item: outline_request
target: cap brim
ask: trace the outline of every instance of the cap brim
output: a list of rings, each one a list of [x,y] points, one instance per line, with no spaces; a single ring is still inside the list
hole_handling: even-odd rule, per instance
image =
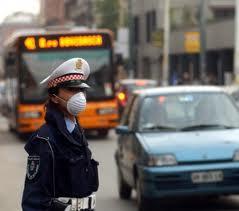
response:
[[[89,85],[85,83],[81,83],[80,87],[83,88],[90,88],[90,86]]]
[[[83,82],[79,80],[75,81],[69,81],[62,83],[57,86],[62,87],[73,87],[86,88],[90,88],[90,86]]]

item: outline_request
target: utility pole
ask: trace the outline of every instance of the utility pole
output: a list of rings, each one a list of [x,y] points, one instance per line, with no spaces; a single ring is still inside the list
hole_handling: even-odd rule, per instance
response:
[[[162,84],[163,86],[167,86],[168,84],[169,78],[168,80],[169,72],[169,51],[170,33],[170,0],[164,0],[164,29],[163,54],[163,65]]]
[[[233,81],[237,84],[239,84],[239,0],[236,0],[235,11],[235,40],[234,57],[234,73],[235,81]]]
[[[128,5],[128,12],[129,24],[128,22],[129,26],[129,65],[128,63],[129,67],[129,78],[133,78],[134,77],[133,60],[134,59],[133,54],[133,26],[132,8],[132,0],[129,0]]]
[[[206,81],[206,26],[205,9],[205,4],[207,0],[200,0],[200,22],[199,20],[200,26],[200,60],[200,75],[201,83],[203,83],[203,85]]]

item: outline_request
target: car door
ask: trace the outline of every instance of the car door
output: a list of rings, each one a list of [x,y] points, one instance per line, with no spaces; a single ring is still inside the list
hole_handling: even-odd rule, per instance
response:
[[[135,152],[134,148],[135,144],[135,139],[134,124],[136,120],[138,103],[139,101],[137,96],[135,96],[133,100],[129,111],[127,120],[126,122],[129,129],[130,133],[125,135],[124,136],[122,143],[123,144],[122,149],[122,171],[125,181],[132,186],[134,185],[134,181],[133,168],[135,161]]]
[[[117,151],[118,163],[120,171],[123,177],[125,177],[125,153],[127,146],[126,146],[128,135],[129,134],[120,134],[118,137],[118,146]],[[121,118],[120,125],[124,126],[128,126],[129,116],[132,105],[134,101],[134,96],[130,98],[124,110],[123,114]]]

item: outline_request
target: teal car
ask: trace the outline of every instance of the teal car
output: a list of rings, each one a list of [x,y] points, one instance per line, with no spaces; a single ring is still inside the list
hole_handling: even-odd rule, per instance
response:
[[[132,190],[135,189],[137,194],[137,202],[139,211],[149,210],[152,200],[171,197],[192,196],[216,196],[234,194],[239,194],[239,112],[234,100],[220,88],[208,86],[182,86],[178,87],[154,88],[134,92],[133,96],[127,105],[121,120],[120,125],[115,129],[118,136],[118,143],[115,158],[117,166],[118,184],[118,189],[120,198],[125,199],[130,199]]]

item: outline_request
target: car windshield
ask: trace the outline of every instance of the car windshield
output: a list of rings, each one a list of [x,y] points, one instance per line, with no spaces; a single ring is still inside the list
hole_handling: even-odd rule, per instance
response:
[[[218,129],[222,129],[239,128],[239,112],[235,105],[232,101],[226,94],[222,93],[188,93],[186,94],[172,94],[149,97],[146,97],[143,101],[140,113],[139,127],[141,131],[163,130],[172,131],[184,131]]]
[[[81,57],[87,60],[89,64],[91,69],[91,73],[87,82],[92,88],[87,91],[87,95],[88,99],[93,99],[113,96],[112,81],[111,67],[110,56],[110,50],[106,49],[89,50],[85,49],[79,49],[81,50],[67,51],[62,51],[40,52],[26,52],[22,54],[21,65],[22,72],[21,77],[21,84],[20,84],[22,96],[22,101],[42,101],[46,99],[47,95],[46,89],[39,85],[40,81],[46,77],[59,65],[65,61],[71,58],[77,57]]]

